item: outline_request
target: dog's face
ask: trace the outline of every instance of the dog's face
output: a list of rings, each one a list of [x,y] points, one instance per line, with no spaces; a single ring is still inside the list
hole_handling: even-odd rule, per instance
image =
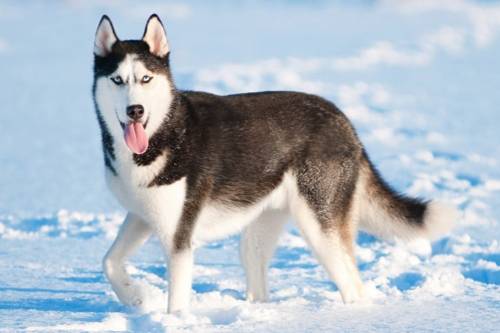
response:
[[[147,151],[149,139],[154,132],[158,129],[168,112],[173,96],[173,86],[168,62],[169,48],[164,28],[158,17],[154,15],[148,19],[142,40],[120,41],[115,32],[111,22],[107,16],[103,16],[96,31],[94,53],[95,57],[94,70],[94,96],[98,110],[109,131],[116,141],[125,143],[133,153],[141,154]]]

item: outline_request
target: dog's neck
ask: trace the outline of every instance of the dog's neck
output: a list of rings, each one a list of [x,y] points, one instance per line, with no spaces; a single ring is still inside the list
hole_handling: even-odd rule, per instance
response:
[[[167,151],[170,155],[177,150],[184,144],[186,131],[186,115],[181,104],[181,95],[176,91],[172,91],[173,96],[172,101],[169,106],[169,110],[160,125],[149,139],[149,148],[143,155],[133,154],[133,161],[139,166],[145,166],[149,165],[156,160],[158,156],[162,155]]]

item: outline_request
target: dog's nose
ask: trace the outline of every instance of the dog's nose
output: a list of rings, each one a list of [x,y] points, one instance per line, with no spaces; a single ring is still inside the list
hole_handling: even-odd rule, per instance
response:
[[[126,112],[129,118],[130,118],[135,121],[137,121],[141,119],[144,113],[144,109],[142,105],[137,105],[139,104],[135,105],[131,105],[127,107]]]

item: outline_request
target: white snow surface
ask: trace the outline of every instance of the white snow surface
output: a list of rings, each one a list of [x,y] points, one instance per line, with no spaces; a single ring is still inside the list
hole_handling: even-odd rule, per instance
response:
[[[203,2],[194,0],[180,2],[74,1],[0,1],[0,97],[3,106],[0,157],[0,332],[114,332],[500,332],[500,135],[498,131],[500,96],[500,1],[357,1]],[[262,90],[296,90],[319,94],[335,102],[353,122],[378,169],[398,191],[455,204],[460,213],[451,232],[432,244],[424,240],[388,243],[361,232],[357,241],[357,260],[371,300],[362,304],[344,305],[337,289],[311,254],[291,221],[280,242],[269,269],[271,300],[266,303],[250,303],[245,300],[245,281],[238,257],[238,235],[205,246],[196,251],[191,311],[181,315],[166,315],[167,268],[158,242],[154,237],[130,262],[128,270],[151,294],[141,312],[120,305],[102,273],[101,260],[115,236],[125,213],[105,189],[99,133],[90,96],[93,36],[100,15],[110,15],[121,38],[140,38],[147,15],[155,11],[162,16],[172,47],[171,65],[179,88],[200,89],[222,94]]]

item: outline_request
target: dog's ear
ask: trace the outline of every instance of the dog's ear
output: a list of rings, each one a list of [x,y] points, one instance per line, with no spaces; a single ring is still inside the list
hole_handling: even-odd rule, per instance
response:
[[[106,57],[111,51],[112,47],[118,40],[111,21],[107,15],[103,15],[99,23],[96,33],[95,37],[94,50],[94,54],[101,57]]]
[[[161,21],[157,15],[153,13],[149,18],[146,24],[145,30],[143,35],[142,40],[148,44],[151,53],[156,56],[162,58],[166,56],[170,52],[169,47],[167,39],[165,30]]]

